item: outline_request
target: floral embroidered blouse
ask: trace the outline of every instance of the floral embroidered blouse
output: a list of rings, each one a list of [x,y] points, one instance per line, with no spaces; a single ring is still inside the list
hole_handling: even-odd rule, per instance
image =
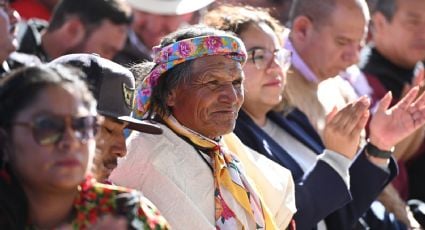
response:
[[[78,186],[79,194],[74,201],[73,207],[74,207],[72,218],[70,223],[73,229],[89,229],[91,225],[96,224],[101,217],[105,215],[113,215],[122,216],[126,218],[128,222],[128,229],[141,229],[145,230],[152,229],[157,230],[170,229],[170,228],[166,220],[161,215],[155,206],[151,202],[141,195],[141,193],[135,190],[117,186],[98,183],[92,178],[88,177],[85,181]],[[36,229],[32,226],[28,226],[28,229]]]

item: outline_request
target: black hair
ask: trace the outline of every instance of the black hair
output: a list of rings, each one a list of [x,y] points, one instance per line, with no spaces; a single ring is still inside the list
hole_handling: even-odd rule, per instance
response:
[[[92,29],[97,28],[105,19],[110,21],[115,24],[120,25],[124,24],[129,25],[132,21],[131,8],[126,3],[121,0],[61,0],[56,6],[53,12],[48,28],[49,33],[61,27],[69,18],[74,16],[78,17],[85,26]]]
[[[264,23],[271,28],[279,39],[282,40],[284,28],[279,21],[271,16],[267,9],[258,7],[246,6],[223,5],[212,10],[205,15],[203,19],[204,23],[215,28],[222,30],[231,32],[239,36],[252,25],[258,25]]]
[[[397,5],[397,4],[396,0],[377,0],[374,5],[373,9],[373,13],[378,12],[382,13],[388,21],[391,21],[396,11]]]
[[[72,91],[75,96],[81,98],[84,104],[88,109],[93,111],[96,105],[95,101],[91,94],[80,77],[84,77],[83,73],[78,71],[61,65],[51,66],[42,65],[37,67],[24,67],[8,73],[0,82],[0,226],[4,229],[25,229],[29,217],[28,210],[28,203],[27,198],[13,170],[13,167],[7,159],[12,154],[11,149],[11,142],[12,126],[15,118],[21,111],[30,106],[41,92],[49,86],[61,86]]]

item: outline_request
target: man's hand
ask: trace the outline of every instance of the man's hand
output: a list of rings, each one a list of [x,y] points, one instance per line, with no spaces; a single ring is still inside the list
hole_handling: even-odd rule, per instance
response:
[[[419,89],[417,86],[411,89],[397,104],[390,108],[388,108],[391,102],[392,96],[389,91],[379,103],[376,113],[374,114],[370,123],[370,142],[381,150],[389,151],[392,147],[422,126],[425,122],[425,93],[417,97]]]
[[[356,154],[360,140],[360,133],[364,128],[369,117],[369,111],[370,101],[365,95],[356,101],[348,104],[338,112],[335,107],[331,113],[327,115],[326,124],[323,135],[324,145],[328,149],[341,154],[350,159],[353,159]]]

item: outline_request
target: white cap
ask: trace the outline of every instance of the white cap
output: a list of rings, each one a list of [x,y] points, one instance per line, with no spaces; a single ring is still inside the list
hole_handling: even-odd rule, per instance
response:
[[[203,8],[215,1],[216,0],[127,0],[128,4],[134,9],[142,11],[153,14],[168,15],[180,15],[189,13],[194,12]]]

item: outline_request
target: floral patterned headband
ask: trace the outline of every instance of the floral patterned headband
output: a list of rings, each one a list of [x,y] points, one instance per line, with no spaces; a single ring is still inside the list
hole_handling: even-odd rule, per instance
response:
[[[183,62],[206,56],[221,55],[237,61],[243,64],[245,63],[247,56],[243,42],[239,38],[228,35],[223,36],[203,36],[179,41],[162,48],[157,46],[153,48],[154,61],[156,65],[146,77],[139,88],[136,96],[138,115],[143,116],[148,111],[150,104],[150,100],[153,89],[158,83],[159,77],[168,70]]]

